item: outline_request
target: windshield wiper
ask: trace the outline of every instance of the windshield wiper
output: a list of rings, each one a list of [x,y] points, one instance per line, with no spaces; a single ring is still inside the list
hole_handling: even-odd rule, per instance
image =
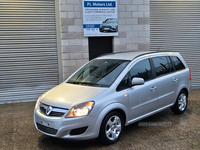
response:
[[[82,85],[97,86],[102,87],[102,85],[94,83],[85,82],[81,82],[71,81],[66,82],[69,83]]]
[[[73,84],[86,85],[93,86],[102,87],[110,87],[108,85],[100,84],[93,83],[85,82],[81,82],[71,81],[69,81],[65,83],[69,83]]]
[[[75,84],[88,85],[95,86],[99,86],[99,84],[86,82],[75,82]]]
[[[69,83],[76,84],[76,82],[72,81],[68,81],[65,83]]]

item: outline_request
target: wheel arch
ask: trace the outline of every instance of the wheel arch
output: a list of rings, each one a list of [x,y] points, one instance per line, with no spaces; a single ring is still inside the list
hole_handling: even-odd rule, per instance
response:
[[[182,91],[185,91],[186,93],[187,98],[189,94],[189,93],[187,88],[182,88],[184,89],[181,89],[179,93]]]
[[[117,108],[115,109],[114,109],[110,111],[106,114],[104,118],[110,113],[115,111],[120,113],[122,116],[124,120],[123,121],[125,122],[123,122],[125,126],[126,122],[127,118],[126,120],[126,116],[125,112],[121,109]]]
[[[190,91],[187,85],[188,84],[183,84],[180,86],[179,87],[177,91],[176,96],[177,98],[178,96],[179,95],[181,91],[185,91],[187,95],[188,98],[189,94],[189,90]],[[175,102],[176,102],[176,101],[175,100]]]
[[[189,95],[189,92],[187,88],[182,88],[180,89],[175,102],[173,106],[171,108],[172,112],[174,112],[174,114],[180,114],[184,113],[187,108],[188,100],[187,99]],[[183,105],[184,107],[184,108],[182,111],[183,106],[181,109],[179,106],[179,96],[182,94],[180,93],[185,93],[187,98],[186,97],[186,101],[184,105]],[[182,105],[182,104],[184,103],[180,104]]]
[[[127,109],[123,104],[119,103],[113,103],[111,104],[110,104],[103,109],[99,115],[96,123],[96,129],[98,132],[99,133],[100,133],[100,129],[104,118],[110,113],[114,111],[115,111],[119,112],[122,116],[124,120],[124,124],[125,126],[127,125],[128,117],[128,111]]]

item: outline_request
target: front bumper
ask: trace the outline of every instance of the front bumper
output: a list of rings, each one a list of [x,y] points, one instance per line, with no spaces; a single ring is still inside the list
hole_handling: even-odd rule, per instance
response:
[[[117,27],[113,28],[110,26],[103,26],[99,28],[100,33],[101,32],[108,31],[117,32],[118,31]]]
[[[44,114],[39,111],[41,110],[35,110],[34,115],[34,123],[37,130],[44,134],[54,137],[67,139],[78,140],[86,140],[90,139],[97,138],[99,134],[99,127],[96,123],[97,117],[95,117],[89,114],[88,116],[78,117],[74,118],[54,117],[47,116]],[[73,135],[72,133],[73,131]]]

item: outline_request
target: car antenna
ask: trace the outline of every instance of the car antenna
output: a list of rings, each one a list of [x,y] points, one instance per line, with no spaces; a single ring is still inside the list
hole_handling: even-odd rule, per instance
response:
[[[158,53],[159,52],[161,45],[160,45],[158,49]]]

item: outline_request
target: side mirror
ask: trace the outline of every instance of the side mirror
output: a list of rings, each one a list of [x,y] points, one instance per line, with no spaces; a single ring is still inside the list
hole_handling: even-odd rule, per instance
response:
[[[143,85],[144,83],[144,79],[142,78],[134,77],[131,82],[131,86],[138,85]]]

